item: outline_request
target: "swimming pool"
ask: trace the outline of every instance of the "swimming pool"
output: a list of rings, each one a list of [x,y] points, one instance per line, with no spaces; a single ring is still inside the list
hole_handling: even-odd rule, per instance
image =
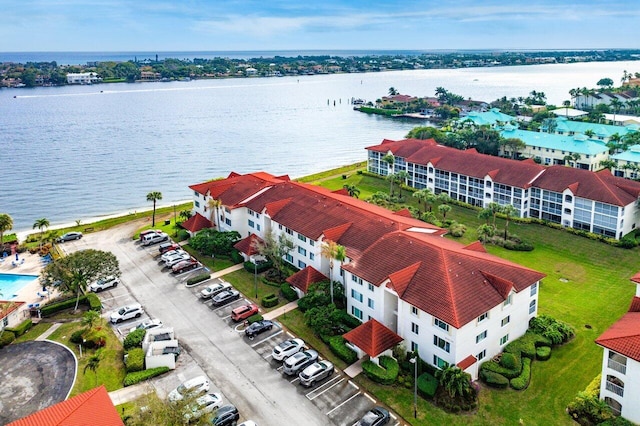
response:
[[[38,275],[10,274],[0,273],[0,292],[2,295],[0,298],[4,300],[10,300],[16,297],[18,292],[24,287],[32,282],[38,278]]]

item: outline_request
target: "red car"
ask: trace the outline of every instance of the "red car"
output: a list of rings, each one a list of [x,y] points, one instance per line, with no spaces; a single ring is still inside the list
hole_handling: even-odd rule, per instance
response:
[[[232,310],[231,317],[232,319],[237,322],[244,320],[258,313],[258,306],[254,304],[248,304],[236,308]]]
[[[172,266],[172,272],[175,274],[179,274],[196,268],[200,266],[199,262],[193,259],[189,259],[187,260],[183,260]]]
[[[160,254],[163,254],[169,251],[176,250],[182,247],[178,244],[170,241],[160,244],[159,249]]]

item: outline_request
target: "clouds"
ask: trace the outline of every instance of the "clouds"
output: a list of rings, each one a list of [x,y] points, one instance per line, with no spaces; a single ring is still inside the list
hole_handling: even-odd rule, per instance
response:
[[[461,0],[454,2],[415,0],[396,1],[370,0],[307,2],[288,0],[257,1],[251,0],[218,1],[198,0],[167,1],[136,0],[24,0],[16,3],[0,0],[0,7],[6,12],[0,30],[0,51],[85,50],[246,50],[275,49],[433,49],[527,48],[531,49],[617,47],[634,47],[640,33],[635,21],[640,18],[640,5],[630,0],[605,1],[595,0],[569,3],[545,0],[519,1],[483,1]]]

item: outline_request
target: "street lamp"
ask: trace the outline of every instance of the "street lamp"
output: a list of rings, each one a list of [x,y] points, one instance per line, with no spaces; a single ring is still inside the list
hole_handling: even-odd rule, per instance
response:
[[[418,366],[417,359],[418,361],[418,356],[417,354],[412,358],[411,357],[410,362],[415,365],[414,366],[414,418],[417,418],[417,374]]]
[[[257,264],[256,257],[252,255],[251,260],[253,261],[254,265],[254,280],[255,298],[257,302],[258,296],[257,277]]]

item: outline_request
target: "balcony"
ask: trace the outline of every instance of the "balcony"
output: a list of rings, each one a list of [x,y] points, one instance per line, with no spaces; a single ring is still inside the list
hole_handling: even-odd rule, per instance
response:
[[[618,362],[612,359],[608,359],[608,368],[612,369],[620,373],[625,374],[626,374],[626,365]]]
[[[616,394],[622,397],[624,396],[624,388],[609,381],[607,381],[606,384],[606,390],[607,390]]]

